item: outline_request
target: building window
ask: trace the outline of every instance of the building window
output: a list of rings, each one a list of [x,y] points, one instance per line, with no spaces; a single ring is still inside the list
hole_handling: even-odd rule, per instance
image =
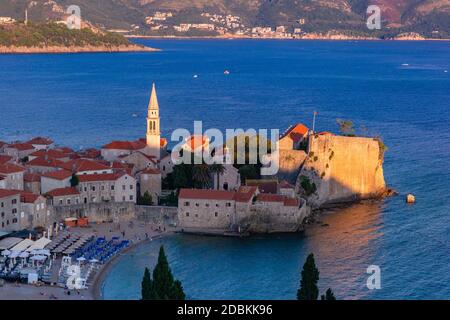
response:
[[[195,214],[195,217],[198,218],[198,214]]]
[[[199,203],[196,203],[195,206],[198,207],[199,207]]]
[[[114,185],[111,185],[111,190],[114,190]]]
[[[17,199],[12,199],[12,204],[17,204]]]
[[[208,207],[209,207],[209,203],[206,203],[205,206]]]
[[[134,199],[133,195],[130,195],[130,201],[133,201]]]
[[[217,207],[219,207],[219,204],[217,203],[214,205]]]
[[[15,207],[13,210],[12,208],[12,213],[15,214],[17,213],[17,209]]]
[[[186,212],[186,217],[189,217],[189,212]]]
[[[2,219],[3,217],[4,219],[5,214],[3,211],[1,214]]]
[[[215,217],[218,217],[218,212],[215,212]]]
[[[124,185],[122,185],[122,189],[125,191],[126,190],[126,186]]]
[[[71,204],[71,200],[69,199],[67,199],[67,204],[70,205]]]
[[[93,187],[92,185],[91,190],[94,191],[96,190],[94,185]]]
[[[59,201],[60,205],[63,205],[63,200],[61,198]]]
[[[133,185],[130,185],[130,190],[133,190]]]
[[[2,207],[4,207],[4,203],[2,201],[0,207],[4,208]]]
[[[13,224],[18,222],[17,218],[13,218],[12,222]]]
[[[191,204],[188,202],[184,202],[184,206],[189,206]]]
[[[231,207],[231,203],[227,202],[226,205],[227,207]]]

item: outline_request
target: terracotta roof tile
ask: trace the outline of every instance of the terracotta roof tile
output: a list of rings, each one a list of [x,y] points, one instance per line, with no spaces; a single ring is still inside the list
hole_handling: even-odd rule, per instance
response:
[[[12,160],[12,157],[7,155],[0,155],[0,164],[3,164],[8,162]]]
[[[0,173],[4,174],[8,174],[22,172],[26,169],[18,165],[9,163],[5,163],[5,164],[0,165]]]
[[[66,188],[60,188],[49,191],[46,195],[53,197],[59,196],[78,195],[80,194],[78,190],[76,188],[72,187],[68,187]]]
[[[151,168],[148,168],[144,169],[142,172],[141,170],[141,174],[161,174],[161,171],[158,169]]]
[[[252,186],[257,186],[260,192],[263,193],[277,194],[278,192],[278,181],[276,180],[247,180],[245,185]]]
[[[43,145],[50,145],[54,142],[52,140],[44,137],[36,137],[26,142],[30,144]]]
[[[44,177],[56,180],[64,180],[72,176],[72,172],[65,170],[59,170],[55,171],[42,174],[42,177]]]
[[[73,172],[94,171],[98,171],[111,169],[109,166],[102,163],[98,161],[87,159],[76,159],[65,163],[60,167]]]
[[[31,192],[22,191],[20,192],[21,202],[26,203],[34,203],[39,197],[40,196]]]
[[[59,160],[52,158],[47,157],[43,156],[45,157],[38,157],[28,162],[27,163],[28,166],[37,166],[44,167],[59,168],[63,168],[65,164],[65,163]]]
[[[87,182],[108,181],[114,181],[118,179],[124,175],[125,173],[121,172],[123,173],[102,174],[97,174],[81,175],[77,176],[80,183]]]
[[[114,141],[108,144],[103,146],[102,149],[125,150],[134,151],[139,150],[145,148],[146,144],[139,140],[137,141]]]
[[[16,195],[20,195],[20,191],[18,190],[1,189],[0,190],[0,198],[8,197]]]
[[[280,138],[281,139],[282,139],[288,136],[295,142],[297,142],[300,140],[308,133],[309,129],[304,125],[300,123],[297,124],[292,126],[287,129]]]
[[[20,151],[33,150],[34,148],[32,144],[26,143],[17,143],[9,145],[6,147],[16,149]]]

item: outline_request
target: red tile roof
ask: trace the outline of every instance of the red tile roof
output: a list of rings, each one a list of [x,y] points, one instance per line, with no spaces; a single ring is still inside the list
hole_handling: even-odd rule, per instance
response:
[[[179,198],[182,199],[189,199],[210,200],[234,200],[235,192],[218,190],[191,189],[181,189],[179,193]]]
[[[38,157],[28,162],[27,163],[28,166],[37,166],[44,167],[59,168],[63,168],[65,164],[65,163],[59,160],[53,158],[47,157]]]
[[[159,169],[149,168],[144,169],[146,170],[141,171],[141,174],[161,174],[161,171]]]
[[[57,170],[59,171],[55,171],[42,174],[42,176],[48,178],[56,180],[64,180],[72,176],[72,172],[65,170]]]
[[[123,173],[102,174],[97,174],[81,175],[77,176],[80,183],[85,182],[89,182],[108,181],[114,181],[118,179],[124,175],[125,173],[121,172]]]
[[[124,150],[134,151],[139,150],[145,148],[146,144],[139,140],[137,141],[114,141],[102,147],[102,149]]]
[[[29,155],[32,156],[39,157],[43,157],[47,156],[48,158],[52,158],[57,159],[64,158],[68,157],[68,154],[60,150],[56,149],[52,149],[48,150],[39,150],[34,152]]]
[[[18,190],[1,189],[0,190],[0,198],[8,197],[16,195],[20,195],[20,191]]]
[[[21,202],[28,203],[34,203],[39,197],[40,196],[31,192],[24,191],[20,191],[21,201]]]
[[[300,123],[297,124],[292,126],[287,129],[280,138],[281,139],[282,139],[288,136],[295,142],[299,141],[308,133],[309,129],[304,125]]]
[[[258,190],[258,187],[254,186],[243,186],[239,187],[238,191],[235,195],[235,200],[238,202],[247,202],[251,201],[256,194]]]
[[[8,174],[21,172],[25,171],[25,168],[15,164],[6,163],[1,165],[0,166],[0,173],[4,174]]]
[[[284,201],[286,197],[282,195],[272,194],[262,193],[257,196],[257,201],[266,202],[284,202]]]
[[[78,190],[76,188],[72,187],[68,187],[66,188],[60,188],[52,190],[46,193],[46,195],[53,197],[62,196],[74,195],[78,195],[80,194]]]
[[[34,149],[33,145],[32,145],[28,143],[16,143],[14,144],[8,145],[8,148],[12,148],[16,149],[20,151],[32,150]]]
[[[0,164],[3,164],[8,162],[12,160],[12,157],[7,155],[0,155]]]
[[[199,135],[192,135],[186,139],[185,145],[187,145],[190,149],[191,150],[195,150],[198,148],[205,148],[209,141],[208,137]]]
[[[72,155],[72,158],[83,158],[96,159],[100,157],[101,156],[101,152],[98,150],[94,148],[90,148],[90,149],[83,150],[79,152],[78,151],[78,155]]]
[[[27,143],[35,145],[50,145],[54,142],[52,140],[44,137],[36,137],[27,142]]]
[[[41,180],[41,176],[40,174],[32,173],[25,173],[24,176],[24,182],[40,182]]]
[[[109,166],[102,163],[98,161],[87,159],[76,159],[65,163],[60,167],[73,172],[94,171],[99,171],[112,169]]]

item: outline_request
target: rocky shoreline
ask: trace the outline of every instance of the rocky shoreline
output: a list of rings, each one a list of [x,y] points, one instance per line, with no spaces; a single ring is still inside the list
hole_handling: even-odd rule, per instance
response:
[[[42,54],[75,53],[112,53],[135,52],[152,52],[161,51],[159,49],[137,45],[131,45],[109,46],[71,46],[67,47],[59,46],[35,47],[13,46],[0,46],[0,54]]]

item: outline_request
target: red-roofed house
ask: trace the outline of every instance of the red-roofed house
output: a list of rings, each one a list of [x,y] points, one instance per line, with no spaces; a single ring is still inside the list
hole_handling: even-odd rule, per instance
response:
[[[107,174],[78,175],[79,183],[77,187],[81,195],[82,203],[120,202],[136,202],[137,188],[136,179],[128,174],[124,173],[111,173]]]
[[[32,145],[33,145],[34,149],[39,150],[48,149],[52,147],[53,145],[53,141],[50,139],[43,137],[36,137],[26,142],[28,143]]]
[[[297,150],[300,146],[300,145],[308,135],[309,129],[303,124],[300,123],[295,125],[290,126],[282,135],[279,140],[279,144],[278,146],[280,150]]]
[[[50,191],[45,194],[48,199],[49,197],[50,203],[54,206],[64,206],[77,205],[81,203],[81,198],[80,193],[77,188],[73,187],[65,187],[67,188],[63,188],[55,189]]]
[[[155,157],[149,156],[139,151],[127,155],[119,156],[118,161],[129,164],[132,164],[134,168],[135,172],[141,171],[147,168],[157,168],[158,166],[158,161]]]
[[[47,206],[46,198],[40,195],[29,192],[23,191],[20,193],[21,207],[19,218],[20,228],[23,229],[32,229],[38,227],[46,227],[51,218],[51,214],[50,210]]]
[[[136,141],[114,141],[102,147],[101,151],[101,155],[105,160],[109,161],[113,161],[117,160],[120,156],[129,155],[134,152],[140,151],[145,152],[146,147],[146,143],[142,141],[138,140]]]
[[[16,161],[26,158],[29,155],[35,151],[35,149],[32,144],[26,143],[13,143],[15,144],[11,144],[4,147],[4,153],[7,155],[11,156]]]
[[[78,175],[102,174],[113,173],[113,169],[109,166],[101,162],[96,160],[84,159],[75,159],[66,163],[61,167]]]
[[[4,185],[6,189],[10,189],[23,190],[24,188],[24,181],[23,177],[24,177],[25,168],[22,167],[18,165],[9,163],[4,163],[6,164],[0,165],[0,175],[4,177]]]
[[[72,172],[65,170],[59,170],[42,174],[41,181],[41,193],[44,194],[52,190],[57,189],[63,188],[70,187],[71,185]]]
[[[277,180],[266,180],[262,179],[258,180],[249,179],[245,182],[247,186],[257,186],[260,192],[262,193],[277,194],[279,193],[278,182]]]
[[[67,153],[62,150],[58,149],[52,149],[48,150],[42,149],[36,151],[32,153],[28,156],[29,161],[33,160],[40,157],[57,159],[57,160],[65,162],[69,161],[72,154],[73,153]]]
[[[39,173],[41,174],[59,170],[65,166],[64,162],[57,159],[46,157],[48,156],[44,156],[42,157],[38,157],[26,163],[29,172],[34,173]]]

